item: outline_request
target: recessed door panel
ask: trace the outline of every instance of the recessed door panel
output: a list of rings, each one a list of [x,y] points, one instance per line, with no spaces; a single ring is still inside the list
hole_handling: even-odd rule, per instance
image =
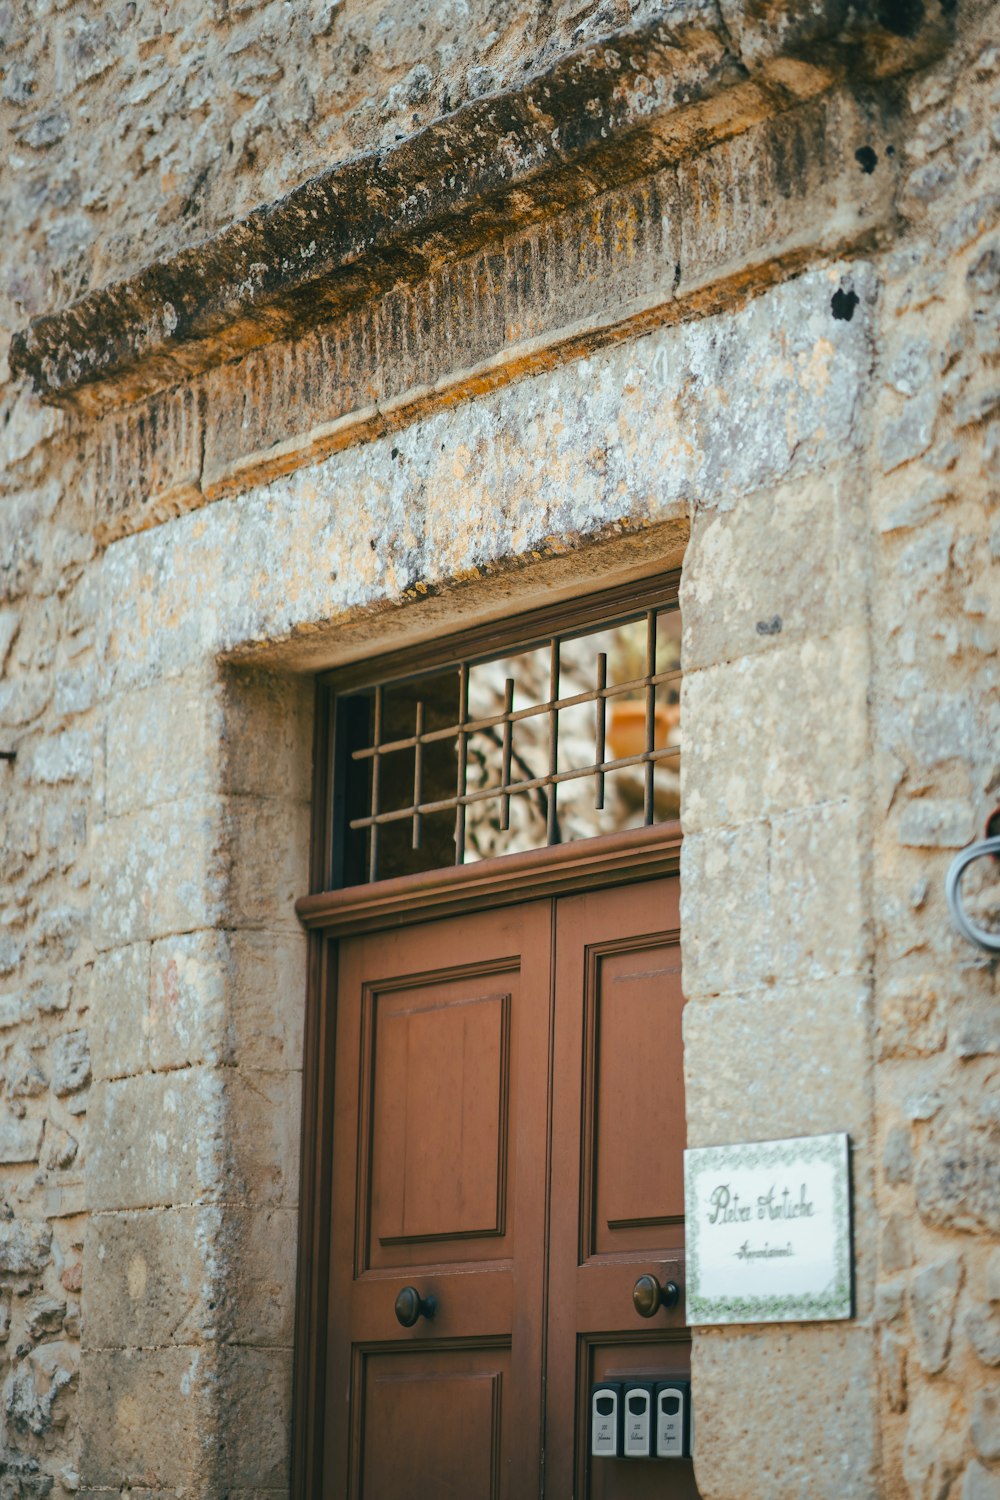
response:
[[[588,1395],[594,1379],[679,1374],[689,1366],[683,1303],[639,1317],[632,1291],[641,1276],[684,1285],[682,1159],[684,1127],[677,881],[665,880],[548,900],[342,941],[338,968],[324,1494],[327,1500],[531,1499],[542,1494],[543,1431],[545,1495],[584,1500],[690,1500],[695,1494],[692,1465],[684,1460],[591,1460],[588,1450]],[[408,1287],[400,1306],[423,1309],[412,1326],[402,1326],[395,1304]]]
[[[399,1264],[402,1247],[420,1247],[420,1259],[436,1259],[445,1241],[504,1237],[509,1173],[508,1148],[512,975],[502,972],[445,978],[430,984],[368,993],[370,1057],[364,1070],[372,1096],[361,1104],[370,1121],[370,1233],[367,1262],[370,1267]]]
[[[543,902],[344,941],[339,953],[327,1381],[326,1494],[333,1500],[399,1500],[405,1496],[529,1496],[539,1492],[541,1460],[543,1305],[551,1014],[551,902]],[[404,1290],[422,1310],[411,1325],[402,1323],[395,1307]]]
[[[684,1279],[682,1157],[685,1140],[681,1021],[682,1005],[676,880],[662,880],[630,888],[569,897],[559,902],[556,929],[556,978],[547,1368],[546,1475],[553,1492],[587,1500],[685,1499],[694,1493],[691,1466],[669,1460],[590,1460],[585,1422],[590,1383],[620,1368],[650,1377],[679,1372],[687,1358],[682,1291],[675,1307],[652,1304],[650,1317],[640,1316],[632,1296],[639,1277],[652,1277],[663,1289]]]
[[[360,1439],[361,1494],[365,1500],[498,1500],[507,1495],[504,1397],[509,1388],[510,1358],[508,1350],[473,1350],[415,1351],[362,1355],[363,1406],[360,1415],[363,1430]]]
[[[588,1450],[586,1417],[587,1397],[591,1384],[664,1374],[690,1379],[690,1342],[686,1335],[669,1340],[647,1337],[620,1342],[582,1340],[580,1347],[580,1377],[578,1383],[581,1397],[578,1415],[577,1467],[586,1477],[586,1493],[590,1500],[697,1500],[692,1461],[682,1459],[656,1460],[610,1460],[591,1457]]]
[[[585,1042],[587,1061],[584,1106],[585,1121],[583,1177],[589,1201],[585,1203],[586,1256],[681,1243],[683,1230],[683,1175],[681,1150],[664,1148],[683,1121],[683,1078],[679,947],[674,943],[652,943],[640,938],[589,949],[585,971]]]

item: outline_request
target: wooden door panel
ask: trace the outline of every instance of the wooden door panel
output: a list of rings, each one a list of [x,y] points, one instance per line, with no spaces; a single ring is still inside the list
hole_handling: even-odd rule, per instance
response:
[[[499,1349],[439,1350],[416,1348],[405,1353],[363,1353],[359,1382],[362,1388],[359,1481],[357,1493],[365,1500],[502,1500],[509,1492],[505,1481],[508,1438],[504,1420],[504,1397],[510,1386],[510,1351]]]
[[[526,1496],[538,1493],[541,1453],[542,1343],[551,1008],[551,903],[541,902],[342,942],[338,966],[325,1485],[327,1500],[399,1500],[403,1496]],[[436,1302],[434,1315],[405,1330],[394,1316],[395,1296],[408,1284]]]
[[[397,1271],[376,1276],[366,1275],[355,1282],[351,1303],[350,1337],[355,1343],[364,1340],[418,1340],[426,1334],[427,1324],[423,1319],[410,1330],[401,1329],[394,1312],[394,1298],[403,1284],[419,1282],[421,1293],[435,1297],[437,1306],[433,1321],[435,1338],[448,1339],[463,1336],[471,1326],[480,1337],[510,1337],[514,1315],[513,1261],[507,1260],[484,1266],[474,1261],[410,1268],[403,1277]]]
[[[418,1247],[416,1259],[437,1258],[445,1241],[504,1237],[507,1203],[511,990],[488,993],[509,976],[497,972],[449,978],[411,988],[369,991],[365,1000],[375,1013],[367,1029],[373,1046],[363,1073],[371,1080],[371,1100],[361,1101],[370,1118],[370,1228],[366,1268],[400,1264],[403,1246]]]
[[[683,1119],[683,1076],[679,947],[639,937],[589,948],[585,970],[584,1015],[584,1191],[585,1257],[681,1243],[684,1205],[681,1150],[658,1149],[658,1142]]]
[[[690,1463],[589,1460],[588,1395],[594,1378],[678,1373],[688,1367],[682,1305],[643,1321],[634,1310],[631,1288],[642,1273],[683,1283],[682,1155],[684,1127],[677,881],[668,879],[456,918],[343,941],[338,963],[324,1500],[423,1500],[424,1496],[526,1500],[539,1495],[545,1421],[545,1494],[569,1500],[688,1500],[696,1494]],[[395,1297],[405,1284],[436,1300],[434,1317],[404,1330],[394,1315]]]
[[[664,1286],[669,1280],[682,1287],[685,1273],[684,1252],[670,1249],[659,1252],[645,1252],[641,1260],[632,1256],[588,1263],[575,1269],[575,1297],[579,1326],[594,1332],[608,1332],[631,1327],[634,1321],[644,1326],[634,1311],[632,1293],[637,1277],[650,1273]],[[675,1309],[662,1308],[648,1323],[650,1329],[661,1332],[665,1329],[682,1328],[684,1324],[684,1308],[682,1299]]]
[[[669,1375],[690,1378],[690,1339],[684,1335],[669,1340],[650,1338],[614,1343],[586,1340],[581,1343],[579,1390],[581,1394],[577,1432],[577,1472],[586,1475],[584,1494],[591,1500],[698,1500],[692,1462],[683,1460],[654,1461],[592,1459],[589,1453],[587,1418],[587,1394],[592,1383],[624,1380],[630,1376]]]
[[[569,897],[559,903],[557,916],[552,1170],[547,1367],[546,1482],[552,1493],[590,1500],[638,1500],[647,1495],[679,1500],[691,1494],[691,1465],[662,1461],[589,1461],[587,1435],[589,1384],[616,1369],[649,1375],[678,1373],[686,1356],[683,1304],[643,1320],[636,1311],[631,1296],[637,1277],[647,1273],[683,1284],[683,1203],[682,1156],[685,1139],[682,1051],[682,1007],[677,880],[662,880],[630,888]]]

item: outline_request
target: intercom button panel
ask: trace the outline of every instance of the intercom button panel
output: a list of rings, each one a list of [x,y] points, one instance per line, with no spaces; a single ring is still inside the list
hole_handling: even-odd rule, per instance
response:
[[[615,1458],[621,1456],[621,1385],[615,1382],[606,1382],[592,1387],[590,1404],[591,1436],[590,1449],[592,1456]]]
[[[655,1385],[651,1382],[622,1381],[623,1456],[627,1458],[647,1458],[653,1456],[654,1402]]]
[[[590,1396],[590,1456],[620,1459],[665,1459],[690,1457],[693,1450],[693,1419],[689,1376],[658,1375],[621,1376],[593,1385]]]
[[[655,1390],[655,1455],[660,1458],[678,1458],[690,1456],[690,1384],[688,1380],[679,1378],[667,1378],[657,1384]]]

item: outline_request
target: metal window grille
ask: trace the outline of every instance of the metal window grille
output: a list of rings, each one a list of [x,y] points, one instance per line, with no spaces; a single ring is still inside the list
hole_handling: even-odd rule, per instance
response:
[[[507,852],[659,821],[677,815],[679,791],[679,622],[675,586],[663,601],[579,627],[535,633],[503,650],[471,652],[421,671],[375,681],[335,696],[335,761],[342,783],[334,802],[334,844],[342,853],[334,884],[355,884]]]

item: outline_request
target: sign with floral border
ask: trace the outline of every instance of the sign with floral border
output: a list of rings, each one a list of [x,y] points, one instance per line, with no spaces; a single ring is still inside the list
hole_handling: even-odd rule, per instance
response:
[[[852,1317],[851,1215],[848,1135],[834,1134],[685,1150],[687,1322],[692,1325],[834,1320]]]

